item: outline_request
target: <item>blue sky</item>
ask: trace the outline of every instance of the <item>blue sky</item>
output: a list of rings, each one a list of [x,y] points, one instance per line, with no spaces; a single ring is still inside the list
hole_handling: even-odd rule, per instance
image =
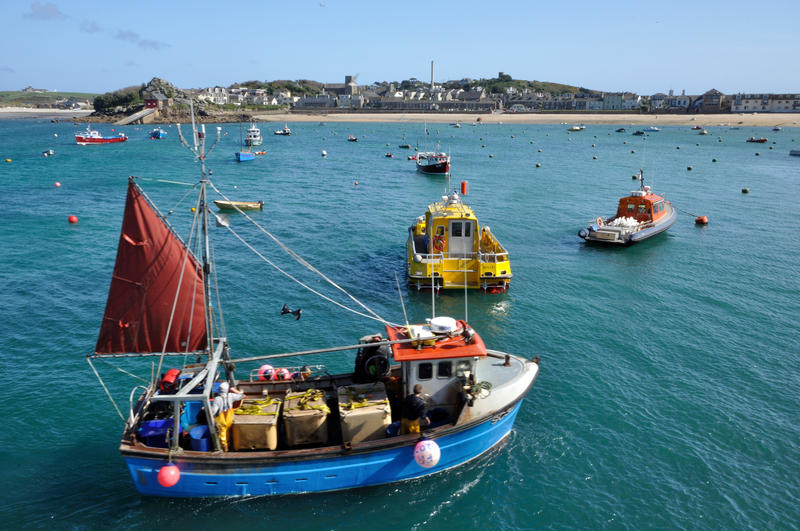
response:
[[[558,82],[604,91],[632,91],[641,94],[685,90],[689,94],[700,94],[713,87],[725,93],[748,92],[800,92],[800,29],[796,0],[755,2],[731,1],[534,1],[413,1],[273,0],[226,2],[161,0],[94,2],[80,0],[24,1],[2,0],[3,28],[0,37],[0,90],[18,90],[29,85],[39,88],[99,93],[146,82],[156,75],[182,88],[197,88],[251,80],[311,79],[323,82],[342,82],[346,74],[357,75],[358,84],[411,78],[430,80],[430,61],[435,61],[435,80],[493,77],[502,71],[518,79]]]

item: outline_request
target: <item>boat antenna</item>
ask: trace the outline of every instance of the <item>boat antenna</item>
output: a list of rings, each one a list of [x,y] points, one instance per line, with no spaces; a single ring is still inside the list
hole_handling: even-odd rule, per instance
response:
[[[409,328],[409,324],[405,306],[400,287],[397,273],[395,270],[395,277],[398,294],[400,301],[404,317],[405,326],[408,331]]]

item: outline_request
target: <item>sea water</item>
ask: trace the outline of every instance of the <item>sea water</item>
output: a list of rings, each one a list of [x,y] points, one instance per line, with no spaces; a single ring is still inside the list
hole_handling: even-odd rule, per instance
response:
[[[214,184],[231,200],[264,201],[264,211],[250,214],[259,224],[386,320],[402,322],[401,296],[412,322],[435,315],[466,316],[491,348],[542,359],[540,376],[523,404],[512,433],[503,446],[456,470],[405,483],[342,492],[275,498],[172,500],[138,496],[118,451],[122,422],[85,359],[94,347],[114,263],[128,176],[133,174],[181,234],[190,226],[193,195],[186,186],[146,179],[197,182],[198,168],[171,125],[166,140],[149,140],[150,126],[97,126],[105,134],[127,133],[129,141],[117,145],[77,146],[72,136],[81,126],[31,119],[0,121],[0,195],[3,199],[0,260],[3,281],[0,327],[3,408],[0,527],[137,528],[196,527],[318,529],[488,529],[577,528],[791,529],[800,521],[800,340],[798,186],[800,160],[788,151],[800,147],[799,129],[706,127],[710,134],[702,137],[687,127],[667,127],[644,138],[614,131],[619,125],[588,125],[584,131],[568,133],[566,125],[485,124],[460,128],[420,123],[290,123],[293,137],[270,135],[276,124],[261,123],[266,154],[246,163],[234,162],[244,124],[222,124],[222,139],[208,158]],[[347,345],[383,326],[323,300],[252,253],[224,228],[211,228],[227,333],[234,357]],[[453,156],[451,190],[468,181],[466,201],[509,251],[514,277],[508,294],[443,292],[436,297],[408,289],[404,281],[406,228],[449,188],[444,177],[420,175],[399,145],[407,141],[421,150],[439,146]],[[640,167],[646,183],[683,212],[668,232],[628,248],[588,246],[575,234],[597,216],[613,215],[618,199],[637,187]],[[299,265],[240,215],[231,215],[231,226],[270,260],[308,286],[348,306],[354,303]],[[127,414],[130,389],[141,382],[115,370],[118,366],[148,380],[153,360],[94,364],[123,414]],[[285,363],[325,363],[331,371],[351,370],[353,351]],[[282,304],[304,309],[301,320],[279,315]],[[749,136],[768,136],[768,144],[746,144]],[[694,215],[707,215],[708,226],[694,225]],[[257,364],[238,367],[240,378]]]

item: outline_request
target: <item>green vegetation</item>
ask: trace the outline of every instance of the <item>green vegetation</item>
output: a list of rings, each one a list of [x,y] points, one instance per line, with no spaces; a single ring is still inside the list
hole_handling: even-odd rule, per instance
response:
[[[528,92],[551,94],[574,93],[572,94],[585,93],[598,93],[598,91],[591,90],[586,88],[556,83],[537,81],[515,80],[508,74],[500,73],[497,78],[483,78],[476,80],[471,80],[449,81],[443,84],[444,88],[451,89],[463,88],[465,90],[470,90],[476,87],[482,87],[490,93],[503,93],[508,87],[512,87],[521,93],[527,89]]]
[[[281,90],[289,90],[293,96],[317,95],[325,84],[310,80],[301,80],[293,81],[289,80],[259,81],[252,80],[244,82],[232,84],[229,88],[266,89],[268,95],[272,95]]]
[[[8,91],[0,91],[0,105],[5,106],[43,106],[48,107],[69,100],[91,101],[97,95],[88,93],[66,92],[40,92]]]
[[[134,106],[143,105],[144,101],[141,94],[146,85],[142,85],[123,88],[113,92],[109,92],[95,97],[93,105],[96,113],[108,113],[113,112],[118,107],[130,108]]]

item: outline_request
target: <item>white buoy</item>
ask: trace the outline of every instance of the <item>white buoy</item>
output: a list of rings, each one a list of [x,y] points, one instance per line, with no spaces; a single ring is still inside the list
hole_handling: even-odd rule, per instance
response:
[[[437,465],[441,456],[441,451],[437,443],[432,440],[422,440],[416,444],[414,451],[414,457],[417,464],[424,468],[430,468]]]
[[[326,157],[327,156],[327,152],[324,150],[323,149],[321,153],[322,157]]]

